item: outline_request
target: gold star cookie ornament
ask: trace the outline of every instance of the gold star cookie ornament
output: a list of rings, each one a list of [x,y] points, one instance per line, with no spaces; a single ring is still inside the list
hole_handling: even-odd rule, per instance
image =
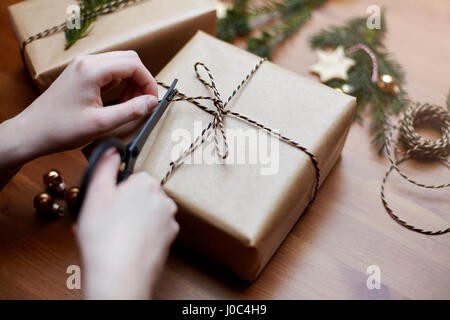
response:
[[[348,77],[347,71],[355,64],[355,61],[345,56],[345,52],[343,46],[339,46],[334,50],[329,52],[322,50],[317,50],[318,60],[315,64],[311,66],[310,71],[311,72],[318,74],[322,83],[326,82],[332,79],[337,79],[346,80]]]

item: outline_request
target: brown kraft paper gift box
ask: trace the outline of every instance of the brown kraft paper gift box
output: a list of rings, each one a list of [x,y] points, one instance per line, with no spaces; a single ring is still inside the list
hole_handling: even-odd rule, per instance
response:
[[[215,9],[209,0],[145,0],[105,15],[98,16],[91,26],[87,36],[79,40],[65,51],[65,35],[63,30],[47,37],[35,40],[25,46],[24,55],[25,62],[32,78],[41,91],[45,90],[57,77],[75,56],[117,50],[135,50],[152,73],[156,74],[199,29],[212,34],[215,34],[216,16]],[[20,46],[25,39],[38,33],[64,22],[67,16],[66,10],[71,5],[77,4],[76,0],[28,0],[13,5],[8,8],[10,19]]]
[[[255,280],[306,208],[313,195],[316,174],[310,158],[304,152],[263,132],[270,145],[278,141],[278,147],[272,149],[272,173],[263,173],[263,167],[270,167],[265,163],[220,163],[212,164],[195,162],[195,157],[214,153],[213,137],[193,153],[190,162],[180,166],[168,180],[164,187],[167,192],[178,203],[179,211],[177,217],[181,227],[179,240],[229,268],[242,278],[251,281]],[[321,185],[340,155],[355,111],[355,98],[286,70],[266,60],[227,107],[281,133],[305,147],[317,157],[321,171]],[[214,96],[196,77],[193,69],[196,62],[202,62],[210,69],[223,100],[227,98],[261,58],[216,39],[202,32],[198,32],[156,77],[168,85],[175,77],[179,80],[177,89],[188,96]],[[174,151],[180,143],[180,132],[189,136],[187,145],[202,131],[195,128],[200,120],[202,129],[213,119],[212,115],[185,101],[175,101],[170,106],[145,145],[138,159],[136,171],[146,171],[159,179],[163,178],[169,168],[169,164],[180,153]],[[225,115],[223,121],[226,132],[241,130],[249,136],[257,136],[261,130],[238,119]],[[236,158],[242,150],[230,148],[227,160]],[[215,110],[211,102],[202,100],[204,104]],[[165,89],[161,88],[159,92],[161,97]],[[247,148],[254,142],[250,138]],[[205,80],[208,76],[200,71]],[[226,140],[231,144],[231,135]]]

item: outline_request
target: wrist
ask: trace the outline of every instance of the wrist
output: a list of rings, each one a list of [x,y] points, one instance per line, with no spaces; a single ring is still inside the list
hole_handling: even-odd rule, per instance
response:
[[[2,161],[5,165],[13,167],[20,167],[26,163],[40,156],[35,144],[34,139],[39,137],[33,132],[33,128],[28,125],[22,113],[15,117],[7,120],[0,124],[1,137],[2,143],[0,147],[0,152],[3,160]]]
[[[85,298],[90,299],[129,299],[133,300],[146,299],[150,298],[150,290],[152,282],[151,277],[148,272],[142,272],[133,268],[114,268],[115,264],[105,265],[96,264],[98,265],[90,265],[85,267],[84,286]]]

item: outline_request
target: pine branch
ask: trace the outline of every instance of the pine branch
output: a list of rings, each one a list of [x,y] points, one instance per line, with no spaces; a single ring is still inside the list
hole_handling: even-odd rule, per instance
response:
[[[294,33],[306,23],[310,18],[312,14],[312,10],[326,2],[326,0],[273,0],[259,1],[243,0],[234,0],[234,5],[227,12],[227,16],[218,20],[218,37],[224,40],[231,42],[238,36],[247,36],[255,27],[252,25],[263,17],[266,17],[265,22],[275,21],[274,25],[262,30],[260,37],[247,37],[247,50],[260,56],[270,58],[271,52],[278,44]]]
[[[65,33],[66,41],[66,49],[70,48],[75,42],[88,34],[91,25],[99,15],[105,14],[113,11],[123,4],[127,4],[130,0],[79,0],[80,14],[80,28],[75,28],[71,29],[67,28],[64,29]]]
[[[249,23],[249,18],[250,14],[248,10],[248,6],[249,0],[234,0],[233,6],[226,11],[226,17],[218,19],[217,24],[217,35],[219,38],[228,42],[232,42],[237,36],[241,36],[245,35],[251,31]]]
[[[277,3],[276,10],[280,15],[280,20],[268,30],[264,31],[260,37],[252,37],[247,39],[247,50],[260,56],[270,58],[271,56],[271,51],[281,42],[290,36],[303,26],[311,17],[312,13],[312,7],[309,1],[299,0],[287,0]],[[319,1],[314,1],[315,5],[319,4]]]
[[[396,83],[399,88],[399,93],[395,95],[383,92],[378,88],[377,83],[371,82],[372,68],[373,68],[371,58],[363,51],[357,51],[350,56],[356,61],[355,66],[349,70],[347,81],[336,80],[332,80],[324,84],[335,88],[341,86],[345,83],[353,87],[353,94],[357,99],[356,119],[361,119],[361,112],[368,106],[370,106],[371,124],[372,132],[374,136],[373,141],[377,143],[380,147],[380,153],[385,145],[385,136],[390,126],[388,120],[390,115],[399,113],[407,105],[408,101],[407,95],[403,88],[404,82],[404,73],[401,66],[394,60],[389,55],[386,51],[383,43],[383,39],[387,31],[385,23],[384,14],[382,14],[381,20],[382,24],[380,29],[367,29],[365,17],[351,19],[344,26],[332,26],[319,32],[310,39],[311,48],[321,48],[336,47],[341,45],[347,48],[360,43],[367,45],[373,52],[376,56],[379,70],[379,74],[389,74],[394,78]]]

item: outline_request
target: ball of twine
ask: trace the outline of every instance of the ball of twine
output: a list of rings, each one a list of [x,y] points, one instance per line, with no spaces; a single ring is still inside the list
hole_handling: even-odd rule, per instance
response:
[[[399,123],[400,138],[405,145],[408,151],[407,152],[413,157],[419,157],[435,159],[444,159],[449,155],[450,149],[450,112],[441,107],[427,104],[422,105],[418,104],[410,106],[405,112],[403,117]],[[416,131],[415,126],[424,123],[428,123],[439,127],[441,132],[441,138],[437,140],[428,139],[423,137]]]
[[[407,181],[420,187],[432,189],[444,188],[450,186],[450,183],[435,185],[428,185],[415,181],[397,167],[399,164],[411,158],[434,159],[448,162],[447,158],[450,152],[450,112],[441,107],[420,103],[410,105],[404,114],[398,125],[399,135],[399,140],[404,143],[406,150],[401,158],[397,160],[396,153],[401,153],[399,150],[399,144],[393,141],[392,136],[392,129],[386,137],[386,152],[391,165],[386,172],[381,185],[381,200],[388,214],[397,222],[406,228],[423,234],[432,235],[438,235],[450,232],[450,228],[438,230],[426,230],[410,224],[398,217],[388,203],[385,196],[385,186],[388,176],[394,169]],[[442,136],[436,140],[425,138],[417,133],[415,126],[425,123],[429,123],[439,127]],[[396,152],[390,150],[394,144]]]

